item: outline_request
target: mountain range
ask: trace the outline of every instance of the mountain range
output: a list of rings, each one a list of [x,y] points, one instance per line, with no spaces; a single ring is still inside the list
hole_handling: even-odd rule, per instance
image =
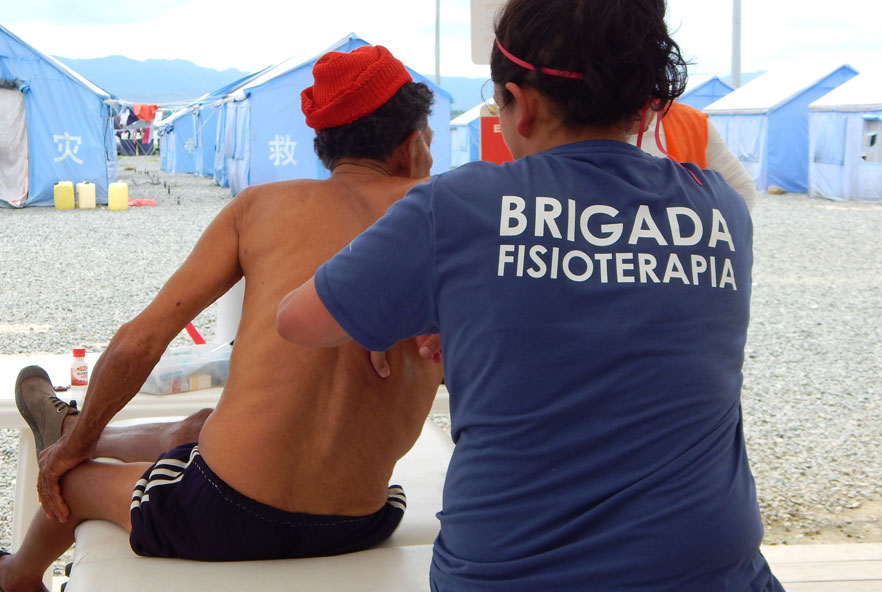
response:
[[[170,103],[185,104],[205,94],[223,87],[249,74],[237,69],[218,70],[199,66],[189,61],[180,59],[172,60],[159,59],[137,60],[117,55],[99,58],[85,59],[56,58],[101,88],[119,98],[129,102],[166,105]],[[492,95],[492,88],[485,78],[454,77],[442,76],[440,86],[454,97],[451,112],[452,117],[473,107]],[[742,83],[746,83],[762,72],[742,73]],[[432,81],[433,75],[423,75]],[[722,80],[727,81],[729,77],[723,75]]]
[[[159,59],[137,60],[117,55],[99,58],[87,59],[74,59],[54,56],[60,61],[101,88],[121,99],[135,103],[162,104],[186,102],[223,87],[249,74],[237,69],[218,70],[199,66],[189,61],[180,59],[173,60]],[[481,90],[487,79],[442,76],[441,87],[454,97],[452,113],[462,112],[482,102]]]

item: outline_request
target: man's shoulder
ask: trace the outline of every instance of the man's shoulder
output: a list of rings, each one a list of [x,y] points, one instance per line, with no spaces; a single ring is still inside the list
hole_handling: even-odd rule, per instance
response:
[[[307,191],[326,183],[326,181],[311,179],[294,179],[271,182],[250,186],[246,188],[237,195],[237,199],[247,200],[289,195],[293,193]]]
[[[286,208],[294,206],[301,207],[315,200],[314,196],[327,193],[327,181],[308,179],[296,179],[279,181],[261,184],[248,187],[239,193],[234,200],[242,212],[280,207],[280,203],[284,203]]]

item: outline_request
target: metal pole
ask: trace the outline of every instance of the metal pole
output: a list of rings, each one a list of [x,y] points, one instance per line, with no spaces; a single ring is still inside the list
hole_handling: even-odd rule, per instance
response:
[[[738,88],[741,84],[741,0],[733,0],[732,35],[732,50],[731,73],[731,84],[733,88]]]
[[[440,86],[441,82],[440,75],[440,0],[435,0],[435,84]]]

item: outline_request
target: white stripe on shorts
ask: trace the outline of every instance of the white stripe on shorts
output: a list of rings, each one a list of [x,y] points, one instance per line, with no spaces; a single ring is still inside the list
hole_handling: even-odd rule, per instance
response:
[[[194,460],[199,455],[198,446],[194,446],[186,462],[175,459],[163,459],[157,462],[151,470],[147,478],[140,479],[135,485],[132,495],[132,501],[130,505],[130,510],[140,507],[142,503],[149,501],[149,490],[154,487],[176,483],[182,480],[184,471]]]

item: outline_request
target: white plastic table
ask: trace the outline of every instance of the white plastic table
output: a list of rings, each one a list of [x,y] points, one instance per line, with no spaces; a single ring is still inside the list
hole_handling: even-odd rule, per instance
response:
[[[36,482],[38,471],[34,440],[29,428],[17,409],[14,398],[15,380],[20,370],[27,365],[39,365],[48,372],[54,385],[70,385],[70,366],[73,355],[24,355],[20,356],[0,356],[0,428],[21,429],[12,531],[12,550],[17,550],[24,536],[27,526],[39,507],[36,495]],[[139,393],[114,417],[113,421],[126,419],[183,417],[204,408],[216,406],[223,389],[216,387],[207,389],[167,395],[155,395]],[[447,389],[442,385],[433,405],[432,413],[449,413]],[[73,387],[67,391],[57,393],[65,401],[73,399],[82,404],[87,387]],[[87,353],[86,358],[91,372],[100,353]]]
[[[18,411],[14,399],[15,380],[20,370],[27,365],[39,365],[48,372],[54,385],[69,385],[72,355],[28,355],[24,356],[0,356],[0,427],[20,429],[19,451],[12,532],[12,550],[18,549],[30,520],[39,508],[35,489],[38,470],[34,440],[30,430]],[[186,416],[202,408],[215,406],[223,390],[219,387],[169,395],[152,395],[139,393],[115,416],[113,420],[152,417],[173,417]],[[59,397],[67,401],[73,399],[82,404],[87,387],[72,387],[69,391],[57,393]],[[85,356],[91,371],[99,354],[93,353]]]

